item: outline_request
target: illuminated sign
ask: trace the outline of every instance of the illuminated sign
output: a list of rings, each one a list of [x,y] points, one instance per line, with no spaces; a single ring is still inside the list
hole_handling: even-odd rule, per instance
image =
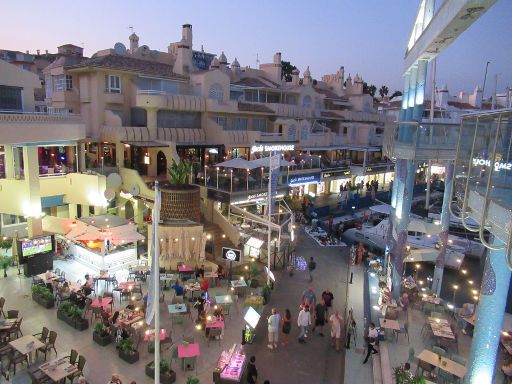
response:
[[[241,255],[241,251],[239,250],[223,247],[222,250],[222,257],[227,260],[232,261],[236,261],[236,262],[240,261]]]
[[[293,144],[268,144],[270,145],[264,144],[266,145],[255,145],[251,147],[251,153],[262,152],[283,151],[291,151],[295,150],[295,145]]]
[[[310,183],[318,183],[320,180],[320,175],[321,174],[318,173],[314,174],[310,174],[302,175],[290,176],[289,183],[290,186],[305,184]]]
[[[268,194],[268,192],[259,192],[261,193],[250,194],[247,196],[247,200],[251,201],[256,200],[267,198]]]
[[[508,163],[498,162],[498,161],[494,163],[494,170],[497,172],[503,169],[504,170],[512,170],[512,163]],[[491,165],[491,160],[488,160],[480,158],[472,158],[473,166],[483,166],[490,167]]]
[[[348,177],[351,175],[351,171],[349,170],[345,170],[343,171],[335,171],[323,172],[322,174],[322,178],[324,179],[341,177],[340,178]]]

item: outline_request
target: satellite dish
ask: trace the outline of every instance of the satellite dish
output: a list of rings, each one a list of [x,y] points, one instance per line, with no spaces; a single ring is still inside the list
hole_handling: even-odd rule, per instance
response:
[[[133,185],[130,189],[130,194],[134,197],[138,196],[140,192],[140,189],[138,185]]]
[[[114,46],[114,50],[117,54],[122,55],[126,54],[127,50],[124,44],[120,42],[116,42]]]
[[[114,190],[118,189],[121,185],[122,184],[122,180],[121,176],[117,173],[112,173],[110,174],[109,174],[106,180],[106,184],[107,188],[114,189]]]
[[[110,201],[115,198],[115,191],[111,189],[107,188],[104,192],[104,196],[107,201]]]

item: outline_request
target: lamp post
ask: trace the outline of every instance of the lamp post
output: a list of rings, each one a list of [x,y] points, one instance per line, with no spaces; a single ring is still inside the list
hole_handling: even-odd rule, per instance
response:
[[[287,185],[289,182],[289,176],[290,166],[287,166]]]
[[[104,158],[105,157],[101,156],[101,173],[103,176],[104,172]]]
[[[249,182],[249,176],[250,172],[248,168],[247,170],[247,174],[246,183],[246,189],[248,192]]]
[[[318,155],[319,161],[319,168],[321,168],[321,155]]]
[[[264,172],[264,167],[261,167],[261,180],[260,187],[262,190],[263,186],[263,182]]]
[[[454,284],[453,287],[453,292],[452,301],[455,307],[455,303],[456,293],[459,287],[458,285]]]
[[[208,166],[206,164],[204,167],[204,184],[206,188],[207,185],[207,170]]]
[[[216,167],[216,188],[219,189],[219,167]]]
[[[232,192],[233,186],[233,169],[231,169],[230,172],[230,192]]]

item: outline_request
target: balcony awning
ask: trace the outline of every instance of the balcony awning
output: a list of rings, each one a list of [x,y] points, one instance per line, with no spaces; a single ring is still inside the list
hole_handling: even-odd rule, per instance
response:
[[[145,147],[149,147],[147,148],[154,147],[169,147],[169,144],[153,141],[121,141],[121,143],[131,145],[129,146]]]
[[[377,152],[382,151],[380,147],[369,146],[359,145],[334,145],[332,146],[326,146],[310,147],[306,146],[302,148],[302,150],[307,151],[330,150],[353,150],[358,151]]]

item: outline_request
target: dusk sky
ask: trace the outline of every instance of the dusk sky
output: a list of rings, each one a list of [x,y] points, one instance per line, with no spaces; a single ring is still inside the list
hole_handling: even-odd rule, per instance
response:
[[[257,53],[261,63],[270,62],[275,52],[281,51],[284,59],[295,65],[303,72],[308,64],[314,78],[320,79],[323,74],[333,73],[343,64],[346,75],[358,73],[370,84],[389,86],[391,92],[402,89],[402,64],[406,45],[420,0],[387,0],[289,1],[264,0],[235,2],[226,0],[148,1],[120,0],[71,2],[60,0],[52,1],[44,6],[39,1],[27,0],[4,4],[0,42],[0,48],[33,52],[37,49],[55,52],[57,46],[67,43],[83,46],[88,57],[100,49],[111,48],[118,40],[128,46],[129,26],[133,26],[140,39],[139,44],[147,44],[151,49],[166,50],[169,43],[181,40],[181,24],[188,23],[193,24],[194,48],[217,54],[224,51],[230,63],[236,56],[242,66],[256,67]],[[498,73],[498,93],[512,85],[512,0],[498,0],[496,4],[442,53],[438,60],[438,85],[446,84],[453,95],[460,90],[472,91],[477,84],[482,85],[486,62],[490,61],[485,94],[489,96],[494,91],[494,76]]]

